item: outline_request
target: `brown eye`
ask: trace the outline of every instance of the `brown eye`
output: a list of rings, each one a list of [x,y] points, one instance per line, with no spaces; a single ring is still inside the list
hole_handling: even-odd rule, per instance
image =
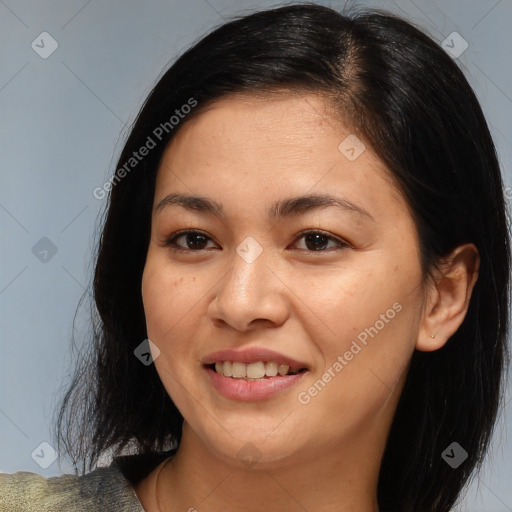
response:
[[[329,239],[328,237],[320,233],[314,233],[312,234],[307,234],[305,237],[305,243],[307,248],[311,250],[322,250],[328,245]]]
[[[198,231],[185,231],[173,235],[167,240],[165,245],[170,247],[175,250],[184,250],[197,251],[206,249],[206,246],[211,239],[204,234]]]
[[[299,248],[314,252],[326,252],[331,249],[350,247],[349,244],[324,232],[318,231],[310,231],[308,232],[303,232],[298,239],[304,239],[304,247]]]
[[[189,249],[203,249],[207,243],[207,238],[203,235],[199,233],[190,233],[185,235],[185,243]]]

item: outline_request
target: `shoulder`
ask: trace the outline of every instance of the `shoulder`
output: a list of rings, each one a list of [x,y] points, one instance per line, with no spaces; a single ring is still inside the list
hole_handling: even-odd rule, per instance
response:
[[[115,504],[115,509],[124,512],[144,512],[132,486],[119,469],[115,463],[106,468],[99,468],[85,475],[81,476],[68,474],[56,477],[47,478],[37,474],[28,472],[19,472],[11,474],[0,474],[0,512],[60,512],[72,510],[76,512],[90,512],[112,510]]]

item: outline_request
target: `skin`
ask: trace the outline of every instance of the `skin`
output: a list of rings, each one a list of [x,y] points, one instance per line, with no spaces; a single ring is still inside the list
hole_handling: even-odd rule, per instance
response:
[[[298,94],[255,96],[233,95],[215,102],[210,109],[184,124],[166,149],[157,176],[151,236],[142,283],[142,291],[149,339],[161,350],[154,364],[163,384],[184,417],[183,438],[176,456],[158,467],[134,488],[146,511],[305,510],[319,512],[378,511],[376,493],[379,467],[389,430],[413,350],[438,350],[457,329],[464,318],[478,271],[478,254],[473,244],[458,247],[433,279],[424,280],[420,264],[417,231],[407,205],[388,171],[369,146],[352,162],[337,147],[352,131],[335,118],[326,100],[318,95]],[[208,354],[227,347],[267,347],[307,363],[308,371],[297,385],[261,402],[237,402],[218,395],[200,361]],[[299,402],[298,394],[309,389],[366,328],[372,326],[397,302],[402,308],[306,405]],[[351,201],[370,215],[329,206],[271,220],[266,213],[272,202],[306,194],[329,194]],[[157,210],[158,203],[170,193],[207,196],[223,206],[224,218],[173,204]],[[183,251],[173,251],[165,243],[175,231],[194,228],[208,236],[201,251],[187,245],[185,236],[175,241]],[[253,263],[246,262],[235,250],[248,237],[255,239],[264,251]],[[304,229],[325,231],[328,236],[319,252],[299,233]],[[249,468],[237,454],[249,442],[260,459]],[[338,247],[336,237],[349,245]]]

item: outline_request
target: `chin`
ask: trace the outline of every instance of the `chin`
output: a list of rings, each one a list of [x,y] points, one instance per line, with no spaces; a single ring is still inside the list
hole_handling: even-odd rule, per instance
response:
[[[220,459],[227,465],[238,468],[257,469],[270,469],[290,463],[295,460],[304,449],[296,434],[292,434],[284,429],[279,432],[275,421],[267,428],[256,428],[248,422],[239,421],[236,429],[232,428],[227,432],[217,425],[215,429],[212,425],[205,426],[203,432],[197,432],[203,443],[207,446],[213,457]],[[233,432],[240,432],[240,434],[229,435]]]

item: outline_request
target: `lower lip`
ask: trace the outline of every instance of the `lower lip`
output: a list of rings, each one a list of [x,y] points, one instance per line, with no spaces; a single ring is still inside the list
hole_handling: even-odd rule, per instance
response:
[[[237,378],[225,377],[209,367],[206,368],[210,379],[217,391],[226,398],[234,400],[247,401],[263,400],[271,397],[295,385],[308,372],[306,371],[297,374],[264,378],[260,380],[248,380],[241,378]]]

